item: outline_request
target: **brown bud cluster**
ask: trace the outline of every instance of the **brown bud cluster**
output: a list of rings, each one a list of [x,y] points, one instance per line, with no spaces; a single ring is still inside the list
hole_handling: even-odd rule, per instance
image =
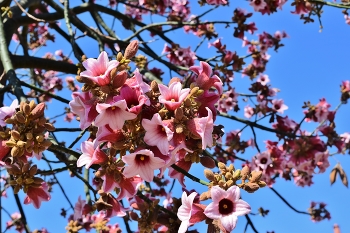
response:
[[[226,190],[235,185],[241,188],[250,193],[253,193],[261,187],[265,187],[266,183],[263,181],[259,181],[262,175],[262,171],[254,171],[250,172],[249,168],[246,166],[241,169],[235,169],[232,163],[228,166],[221,162],[219,162],[218,165],[219,169],[219,173],[215,173],[211,170],[207,169],[204,170],[204,174],[206,178],[210,181],[209,187],[215,186],[219,186],[223,189]],[[201,200],[206,200],[210,198],[210,189],[209,191],[202,193],[200,197]],[[241,179],[241,183],[239,184],[235,183]],[[245,181],[248,180],[248,182]]]
[[[18,193],[22,188],[25,193],[26,193],[29,187],[34,187],[39,188],[44,181],[44,180],[38,177],[34,177],[37,172],[37,167],[36,165],[30,166],[30,164],[28,163],[23,163],[22,161],[18,161],[17,164],[13,164],[8,166],[7,171],[13,178],[10,182],[10,185],[14,186],[14,194]]]
[[[43,103],[37,104],[33,101],[29,102],[21,102],[19,109],[12,117],[5,120],[6,124],[12,124],[12,130],[6,129],[0,132],[0,136],[2,140],[7,140],[6,146],[11,148],[11,157],[19,157],[27,153],[33,153],[39,154],[45,150],[52,144],[50,140],[46,139],[45,136],[46,131],[54,131],[55,127],[50,123],[49,124],[44,116],[45,104]]]

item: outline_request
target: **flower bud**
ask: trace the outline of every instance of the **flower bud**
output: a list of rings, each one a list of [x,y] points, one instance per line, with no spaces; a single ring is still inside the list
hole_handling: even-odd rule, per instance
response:
[[[249,193],[252,193],[259,189],[259,185],[255,183],[254,183],[249,182],[245,184],[244,189],[246,191]]]
[[[215,177],[213,171],[209,170],[210,169],[205,169],[204,172],[205,177],[209,180],[212,181],[216,180],[215,179]]]
[[[26,119],[23,114],[22,112],[17,112],[15,116],[15,119],[19,122],[23,124],[24,122],[25,124]]]
[[[46,129],[46,130],[51,131],[55,131],[55,127],[50,123],[45,123],[44,126]]]
[[[215,168],[215,161],[211,158],[208,156],[203,156],[201,157],[200,158],[200,162],[204,167],[209,168]]]
[[[134,41],[131,41],[129,45],[127,47],[125,51],[124,56],[126,59],[130,59],[134,57],[136,54],[138,50],[139,44],[140,43],[136,40],[132,40]]]
[[[35,106],[35,107],[31,112],[31,119],[34,120],[44,115],[45,105],[45,103],[39,103],[39,104]]]
[[[219,161],[218,166],[221,170],[226,170],[226,165],[224,163],[220,162]]]
[[[246,180],[249,174],[250,174],[250,170],[248,166],[244,166],[241,171],[241,178],[242,180]]]
[[[117,70],[116,68],[111,71],[111,78],[113,81],[113,88],[117,89],[118,88],[122,86],[125,82],[127,78],[127,72],[124,70],[118,73],[117,74]],[[114,72],[116,73],[113,73]]]
[[[251,174],[250,182],[255,183],[259,182],[260,179],[262,175],[262,171],[252,171]]]
[[[11,135],[16,141],[20,139],[20,133],[18,131],[14,130],[12,130],[11,133]]]

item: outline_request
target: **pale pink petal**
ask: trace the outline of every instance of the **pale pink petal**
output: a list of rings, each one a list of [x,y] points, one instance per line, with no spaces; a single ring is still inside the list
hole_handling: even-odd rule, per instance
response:
[[[234,229],[235,229],[237,222],[238,219],[236,215],[231,214],[231,215],[224,216],[220,219],[223,227],[227,230],[226,231],[230,232]]]
[[[208,218],[214,219],[218,219],[222,217],[222,214],[219,213],[219,208],[218,203],[213,202],[211,203],[205,208],[204,213]]]
[[[235,202],[235,210],[234,214],[238,216],[242,216],[250,213],[251,212],[251,208],[249,204],[246,202],[242,200],[239,200]]]

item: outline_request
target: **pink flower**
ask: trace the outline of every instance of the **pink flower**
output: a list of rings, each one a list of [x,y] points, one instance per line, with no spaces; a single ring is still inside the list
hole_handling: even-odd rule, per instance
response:
[[[98,129],[95,140],[94,139],[93,144],[94,148],[95,148],[102,142],[110,142],[117,143],[122,141],[126,138],[125,137],[122,130],[112,130],[109,125],[104,125],[106,126],[98,127]]]
[[[75,91],[72,95],[73,100],[69,103],[72,112],[79,116],[80,120],[80,127],[81,129],[85,129],[91,125],[91,124],[98,114],[96,110],[94,101],[92,98],[92,94],[89,92],[80,93]]]
[[[42,201],[48,201],[52,198],[51,197],[48,191],[47,192],[48,188],[45,182],[44,182],[40,185],[42,186],[36,187],[30,186],[27,191],[27,195],[24,200],[24,204],[28,204],[33,203],[34,207],[38,209],[39,209]]]
[[[187,96],[190,91],[190,89],[188,88],[182,89],[182,86],[180,82],[174,82],[168,87],[162,84],[158,84],[159,90],[161,94],[159,97],[159,102],[164,104],[167,109],[173,111],[179,107],[181,106],[181,104]]]
[[[150,182],[153,180],[154,174],[154,170],[158,169],[164,166],[165,164],[164,160],[154,157],[154,156],[153,152],[147,149],[143,149],[136,152],[126,155],[123,156],[122,159],[128,166],[124,168],[123,174],[127,177],[131,177],[137,175],[138,175],[146,181]]]
[[[132,113],[139,114],[141,111],[144,104],[148,106],[150,105],[150,101],[148,97],[142,92],[141,88],[132,88],[127,85],[123,85],[120,90],[120,97],[121,99],[125,99],[126,102],[130,112]]]
[[[112,207],[112,208],[106,210],[106,218],[110,218],[115,216],[122,217],[126,215],[127,214],[123,211],[127,210],[121,206],[119,202],[110,194],[109,193],[107,203],[113,206]]]
[[[74,210],[74,214],[73,218],[74,220],[78,220],[78,219],[82,218],[83,209],[86,203],[86,201],[81,199],[81,195],[80,197],[79,195],[77,203],[75,205]]]
[[[272,99],[273,109],[273,110],[280,113],[281,114],[282,114],[285,112],[283,111],[288,109],[288,106],[284,104],[284,101],[282,99],[278,100],[274,99],[273,101]]]
[[[250,205],[246,202],[240,199],[240,189],[236,186],[232,186],[226,191],[217,186],[213,186],[211,189],[211,197],[213,202],[211,203],[205,208],[204,213],[208,218],[215,219],[220,219],[223,227],[230,233],[236,226],[237,220],[237,216],[241,216],[250,213],[251,209]]]
[[[245,105],[244,112],[244,116],[249,119],[254,115],[254,109],[248,105],[246,107]]]
[[[208,116],[200,118],[195,118],[187,122],[187,127],[192,134],[199,136],[202,140],[202,148],[203,150],[207,148],[207,146],[212,148],[213,144],[213,138],[212,134],[213,130],[213,118],[212,111],[208,108],[206,108],[208,113]]]
[[[271,163],[272,165],[272,161],[270,157],[270,153],[269,153],[266,151],[261,153],[256,156],[255,157],[255,164],[260,168],[265,171],[268,167]]]
[[[16,111],[16,108],[19,107],[17,99],[14,99],[10,106],[5,106],[0,108],[0,126],[6,126],[6,124],[5,120],[8,118],[12,117]]]
[[[200,66],[191,66],[190,69],[191,70],[198,75],[196,82],[199,88],[203,90],[208,90],[212,87],[214,86],[217,90],[220,96],[223,93],[222,88],[223,84],[220,78],[216,75],[212,75],[212,69],[208,63],[200,61]]]
[[[264,10],[264,9],[267,5],[265,1],[263,0],[252,0],[250,4],[252,7],[253,5],[254,10],[258,12],[259,11]]]
[[[140,88],[142,91],[142,93],[146,93],[150,91],[151,89],[151,88],[148,84],[143,81],[143,78],[138,69],[137,67],[136,70],[134,72],[134,76],[131,78],[126,80],[125,84],[126,84],[132,88]]]
[[[127,104],[125,100],[119,100],[115,102],[110,104],[98,104],[96,108],[97,112],[100,113],[96,118],[95,123],[95,125],[100,127],[108,124],[112,130],[117,130],[122,129],[123,126],[126,120],[130,120],[135,119],[137,115],[133,113],[128,112],[127,109]]]
[[[111,70],[117,67],[119,63],[117,60],[109,61],[107,53],[103,50],[97,59],[90,58],[85,61],[82,63],[86,70],[80,73],[80,76],[83,76],[88,78],[100,86],[102,86],[110,84],[111,79],[110,78],[110,74]]]
[[[211,5],[226,5],[227,3],[227,1],[225,0],[206,0],[207,3]]]
[[[100,164],[106,162],[107,160],[108,159],[106,154],[98,147],[96,148],[98,149],[94,149],[93,142],[89,141],[84,141],[81,145],[81,150],[83,153],[79,158],[77,162],[77,166],[81,168],[84,164],[86,169],[87,169],[93,164]]]
[[[157,146],[160,152],[165,155],[168,154],[169,150],[169,142],[173,137],[173,133],[166,124],[163,123],[161,118],[159,114],[157,113],[155,114],[154,114],[151,120],[145,119],[142,120],[142,125],[146,131],[146,133],[144,137],[144,140],[148,145],[153,146]]]
[[[182,200],[182,205],[179,207],[177,215],[180,220],[182,221],[180,227],[178,231],[178,233],[185,233],[190,225],[190,221],[189,221],[191,217],[192,207],[195,196],[196,198],[197,193],[195,192],[191,193],[188,197],[186,193],[187,192],[183,192],[181,202]]]
[[[269,75],[260,75],[258,79],[257,78],[257,82],[260,82],[263,86],[267,86],[265,85],[270,82],[270,80],[268,76]]]

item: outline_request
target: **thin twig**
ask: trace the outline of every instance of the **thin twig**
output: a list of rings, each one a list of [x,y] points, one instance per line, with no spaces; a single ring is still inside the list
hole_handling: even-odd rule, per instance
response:
[[[46,22],[45,20],[37,18],[27,12],[16,0],[13,0],[17,5],[23,13],[24,13],[30,18],[36,21],[41,22]]]
[[[272,187],[270,188],[284,203],[294,211],[301,214],[310,215],[310,213],[302,211],[300,211],[294,208],[286,199],[273,188]]]
[[[258,232],[250,218],[249,215],[245,215],[246,218],[249,225],[250,225],[252,229],[255,233],[259,233]]]
[[[177,171],[183,174],[187,177],[194,181],[203,185],[208,186],[209,184],[209,183],[194,176],[189,173],[180,167],[174,164],[170,166],[172,167],[172,168]]]

